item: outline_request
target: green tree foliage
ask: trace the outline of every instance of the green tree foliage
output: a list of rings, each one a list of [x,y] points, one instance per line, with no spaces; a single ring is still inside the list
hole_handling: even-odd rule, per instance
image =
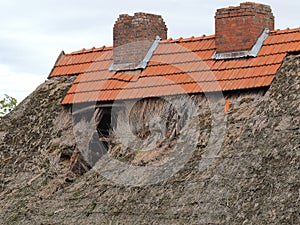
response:
[[[3,99],[1,100],[0,101],[0,118],[2,117],[11,111],[15,108],[17,104],[17,100],[13,97],[9,96],[10,95],[5,94]]]

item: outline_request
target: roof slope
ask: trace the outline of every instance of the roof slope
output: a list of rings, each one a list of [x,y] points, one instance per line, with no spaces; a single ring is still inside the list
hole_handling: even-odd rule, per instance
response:
[[[87,50],[83,50],[64,55],[60,57],[53,69],[49,77],[63,76],[68,75],[78,75],[72,86],[68,92],[62,103],[68,104],[92,101],[109,101],[119,99],[131,99],[172,95],[186,93],[196,93],[218,91],[225,91],[263,87],[269,86],[288,53],[300,51],[300,28],[295,29],[277,30],[271,32],[269,36],[265,41],[257,57],[255,58],[246,58],[230,60],[213,60],[212,57],[215,51],[215,41],[214,36],[204,36],[196,38],[192,37],[187,39],[167,40],[161,41],[158,47],[155,51],[147,67],[139,75],[120,72],[111,72],[108,70],[113,61],[113,54],[112,47],[95,48]]]

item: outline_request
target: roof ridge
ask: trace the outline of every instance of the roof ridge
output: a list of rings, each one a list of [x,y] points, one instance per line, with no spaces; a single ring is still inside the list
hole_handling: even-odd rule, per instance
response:
[[[161,40],[160,43],[167,43],[184,42],[190,42],[204,40],[212,39],[216,36],[215,35],[211,35],[207,36],[205,35],[201,35],[203,36],[196,36],[198,37],[192,36],[188,38],[182,38],[182,37],[175,39],[170,38],[166,40]],[[67,55],[75,55],[88,53],[93,52],[109,51],[113,49],[113,46],[105,46],[105,45],[103,46],[98,48],[94,47],[87,49],[83,48],[82,50],[74,51],[70,53],[64,54]]]
[[[67,54],[65,55],[74,55],[83,54],[87,53],[94,52],[109,51],[112,50],[113,47],[112,46],[108,46],[108,47],[104,45],[101,47],[97,47],[99,48],[93,47],[89,49],[87,49],[83,48],[82,50],[75,51]]]
[[[215,34],[206,36],[204,33],[202,36],[193,36],[186,38],[180,37],[176,39],[170,38],[165,40],[161,40],[160,43],[162,44],[175,43],[192,42],[206,40],[213,39],[215,38]],[[113,46],[108,46],[103,45],[102,47],[97,47],[99,48],[94,47],[87,49],[83,48],[82,50],[76,51],[66,54],[67,55],[75,55],[89,53],[93,52],[110,51],[113,49]],[[294,28],[290,29],[290,28],[271,30],[270,35],[278,35],[286,33],[300,32],[300,27],[296,27],[298,28]]]
[[[160,44],[161,43],[170,43],[181,42],[179,43],[184,42],[191,42],[205,40],[212,39],[216,36],[215,35],[211,35],[207,36],[203,34],[202,36],[196,36],[198,37],[193,36],[186,38],[180,37],[176,39],[168,38],[170,39],[165,40],[161,40]]]
[[[300,32],[300,27],[294,28],[290,28],[288,27],[284,29],[280,29],[272,30],[270,33],[270,35],[279,35],[285,33],[289,33]]]

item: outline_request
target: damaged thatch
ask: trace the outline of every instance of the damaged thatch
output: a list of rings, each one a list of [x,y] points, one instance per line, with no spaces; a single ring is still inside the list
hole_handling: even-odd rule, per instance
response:
[[[85,173],[75,170],[70,176],[70,171],[79,149],[75,140],[73,118],[68,109],[63,109],[59,102],[73,80],[68,78],[52,79],[43,84],[14,111],[0,121],[0,164],[1,168],[0,205],[0,221],[6,224],[181,224],[297,224],[299,220],[299,192],[300,184],[299,137],[300,121],[299,96],[300,78],[299,74],[300,62],[299,55],[288,57],[265,96],[252,92],[245,93],[232,97],[230,110],[227,115],[226,132],[219,154],[213,158],[205,157],[208,135],[202,132],[192,155],[180,170],[167,179],[150,185],[128,186],[115,183],[103,175],[100,170],[91,170]],[[129,127],[142,140],[132,145],[128,155],[141,144],[147,146],[148,135],[152,128],[149,121],[157,119],[148,110],[156,109],[157,118],[165,118],[165,109],[170,112],[170,106],[162,100],[150,100],[137,102],[129,114],[132,121]],[[140,157],[138,152],[132,157],[120,157],[131,165],[156,166],[160,160],[168,157],[172,152],[164,149],[156,154]],[[171,138],[171,146],[176,144],[178,133],[178,113],[174,112],[166,117],[165,136]],[[114,135],[108,137],[110,142],[118,146],[118,129],[112,129]],[[123,147],[108,149],[117,159]],[[201,123],[201,117],[198,124],[205,129],[210,126],[212,122]],[[203,106],[201,96],[192,99]],[[165,142],[157,143],[165,147],[169,138]],[[79,168],[90,167],[83,163]],[[211,116],[204,111],[200,115]],[[202,169],[202,165],[209,165]]]

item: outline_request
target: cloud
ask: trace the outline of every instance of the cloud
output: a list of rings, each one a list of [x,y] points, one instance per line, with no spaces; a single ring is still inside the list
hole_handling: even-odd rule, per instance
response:
[[[28,95],[40,84],[45,81],[45,78],[41,77],[40,75],[27,73],[17,73],[10,68],[9,66],[2,64],[0,64],[0,99],[6,94],[16,98],[19,102],[24,99],[24,97]]]

